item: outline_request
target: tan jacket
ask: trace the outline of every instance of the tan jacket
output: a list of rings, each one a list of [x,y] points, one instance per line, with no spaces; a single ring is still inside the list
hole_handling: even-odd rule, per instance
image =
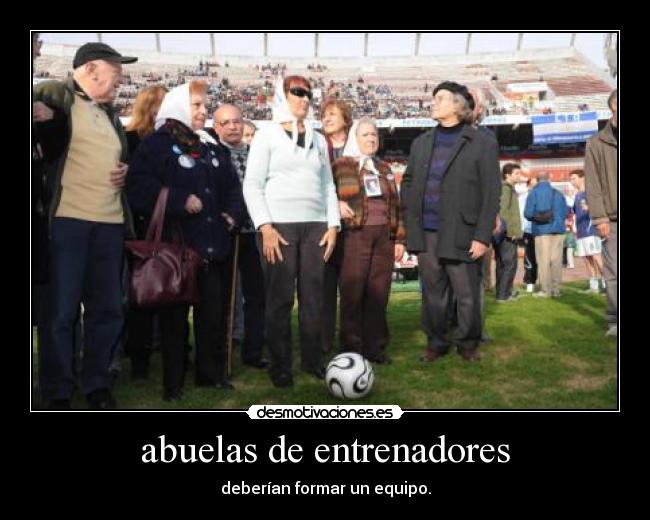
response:
[[[617,202],[618,167],[618,143],[613,133],[611,121],[603,129],[589,140],[586,147],[585,172],[586,195],[592,221],[596,225],[617,220],[618,207]]]

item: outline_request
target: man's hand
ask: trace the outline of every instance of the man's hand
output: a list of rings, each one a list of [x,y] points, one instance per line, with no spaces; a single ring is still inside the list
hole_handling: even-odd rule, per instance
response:
[[[281,251],[280,244],[289,245],[289,244],[275,228],[270,224],[264,224],[260,229],[262,234],[263,250],[263,254],[268,263],[275,264],[276,258],[278,262],[283,262],[283,257]]]
[[[323,258],[326,263],[331,256],[334,250],[336,244],[337,234],[337,227],[330,227],[325,233],[322,238],[319,244],[320,247],[326,246],[325,252]]]
[[[122,162],[118,162],[116,168],[110,172],[110,181],[113,186],[117,188],[123,188],[125,184],[126,180],[126,176],[128,171],[128,165]]]
[[[203,204],[199,198],[192,194],[188,196],[185,205],[185,209],[188,213],[192,214],[196,214],[203,210]]]
[[[487,250],[487,246],[479,241],[472,241],[471,246],[469,252],[472,260],[476,260],[484,255]]]
[[[405,251],[405,246],[402,244],[396,244],[395,246],[394,257],[394,261],[396,262],[400,262],[403,258]]]
[[[346,219],[353,218],[355,214],[354,213],[354,212],[350,207],[347,202],[343,201],[339,201],[339,206],[341,217]]]
[[[596,226],[599,236],[604,240],[608,240],[610,237],[610,228],[609,223],[601,223]]]
[[[37,123],[51,120],[54,116],[54,111],[42,102],[38,101],[33,103],[33,122]]]
[[[497,215],[495,221],[495,227],[492,232],[493,237],[494,236],[496,236],[499,234],[501,225],[501,220],[499,216],[500,215]]]

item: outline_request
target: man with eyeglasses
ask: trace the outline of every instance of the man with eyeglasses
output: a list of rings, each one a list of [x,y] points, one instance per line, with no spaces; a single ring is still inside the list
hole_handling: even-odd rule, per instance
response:
[[[244,302],[244,337],[241,350],[241,357],[243,364],[262,369],[267,367],[269,363],[262,355],[264,340],[265,306],[264,280],[259,252],[256,243],[256,231],[247,211],[239,235],[239,246],[238,265]],[[240,109],[233,105],[225,104],[217,109],[213,116],[213,129],[222,144],[230,153],[230,159],[243,185],[248,157],[249,147],[243,140],[244,121]]]

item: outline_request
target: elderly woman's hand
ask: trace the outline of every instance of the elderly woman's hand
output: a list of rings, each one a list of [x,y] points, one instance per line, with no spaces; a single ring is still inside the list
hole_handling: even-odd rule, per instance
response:
[[[188,196],[185,205],[185,209],[188,213],[192,214],[196,214],[202,211],[203,205],[200,199],[196,196],[192,194]]]
[[[352,218],[355,216],[354,212],[350,207],[347,202],[343,201],[339,201],[339,206],[341,218],[347,219]]]
[[[268,263],[275,264],[277,258],[277,262],[283,262],[283,257],[281,251],[280,244],[289,245],[289,244],[275,228],[270,224],[264,224],[259,228],[262,234],[263,250],[263,254]]]
[[[326,263],[331,256],[334,250],[336,244],[337,234],[337,227],[330,227],[325,233],[322,238],[319,244],[320,247],[326,246],[325,251],[323,258]]]

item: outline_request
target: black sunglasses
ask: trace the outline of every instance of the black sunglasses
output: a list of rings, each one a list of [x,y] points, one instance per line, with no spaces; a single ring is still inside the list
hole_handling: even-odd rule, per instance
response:
[[[303,97],[307,96],[310,101],[313,97],[313,93],[309,90],[305,89],[301,87],[291,87],[289,90],[290,93],[298,97]]]

